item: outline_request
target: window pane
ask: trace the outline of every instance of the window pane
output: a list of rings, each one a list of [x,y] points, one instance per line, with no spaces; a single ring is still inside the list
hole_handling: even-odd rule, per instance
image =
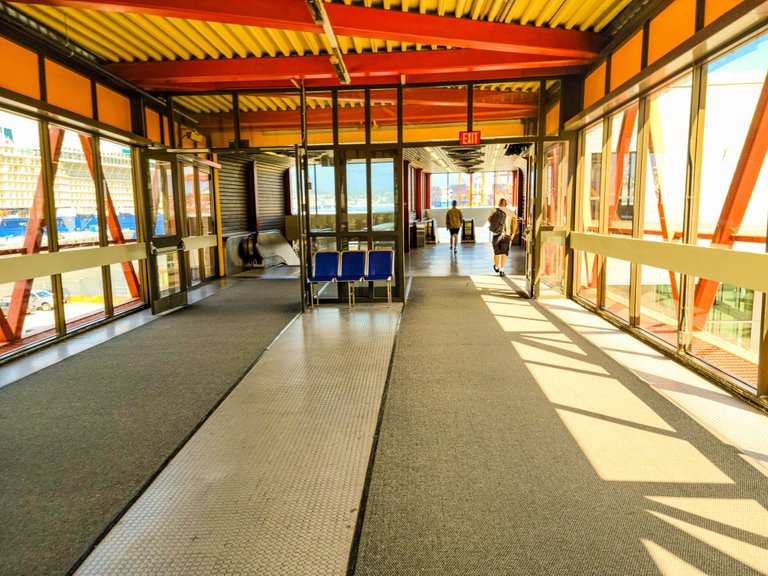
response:
[[[637,125],[638,104],[634,104],[615,115],[611,117],[611,161],[608,178],[608,228],[610,234],[631,236],[633,229],[633,220],[635,197]]]
[[[202,233],[204,235],[211,235],[215,234],[215,225],[212,207],[214,204],[210,183],[211,177],[209,173],[198,168],[198,179],[200,191],[200,202]]]
[[[300,97],[298,92],[277,93],[273,92],[264,94],[254,93],[239,94],[239,101],[240,138],[251,147],[290,146],[301,143],[301,122]]]
[[[189,279],[192,286],[200,284],[202,280],[200,266],[200,257],[199,250],[191,250],[186,252],[187,260],[189,265],[190,275]]]
[[[338,138],[340,144],[363,144],[366,142],[365,127],[365,92],[362,90],[355,90],[351,91],[342,91],[338,92],[337,102],[338,112]]]
[[[432,173],[430,179],[430,208],[445,208],[451,205],[451,197],[449,185],[449,174],[445,173]]]
[[[96,192],[96,188],[92,174],[93,161],[91,137],[65,129],[58,163],[54,165],[54,204],[56,208],[56,223],[59,246],[60,250],[97,245],[99,244],[99,228]],[[55,144],[57,128],[51,127],[51,147]]]
[[[178,293],[181,289],[181,282],[179,257],[177,253],[170,253],[168,254],[161,254],[157,256],[157,266],[158,270],[160,298],[169,296],[173,294]]]
[[[152,229],[154,234],[159,236],[176,234],[175,210],[173,194],[173,177],[171,163],[149,159],[149,170],[152,205]]]
[[[605,281],[606,285],[605,296],[605,309],[618,317],[628,323],[629,321],[629,297],[631,270],[631,266],[630,262],[611,258],[606,258],[606,268]]]
[[[47,251],[47,232],[43,217],[44,211],[44,200],[42,184],[39,135],[37,121],[0,111],[0,256],[6,256]],[[41,233],[40,239],[36,240],[37,236],[36,231]],[[26,242],[28,250],[22,250]]]
[[[397,90],[393,89],[382,89],[380,90],[371,90],[370,95],[371,143],[382,143],[397,142]]]
[[[96,267],[65,273],[61,275],[65,303],[64,309],[68,332],[85,324],[105,318],[104,295],[101,267]]]
[[[646,162],[643,239],[648,240],[679,242],[682,236],[683,226],[691,98],[691,75],[687,76],[651,95],[648,100],[649,130],[648,154]]]
[[[139,269],[139,261],[119,263],[110,265],[110,276],[111,280],[113,305],[115,314],[131,308],[142,304],[139,281],[141,277],[136,273]]]
[[[582,232],[599,233],[600,218],[601,174],[603,127],[601,123],[587,130],[584,135],[584,154],[581,175],[581,199],[582,205],[581,210]]]
[[[639,325],[643,329],[673,346],[677,346],[677,320],[679,305],[679,297],[680,275],[654,267],[643,265],[641,269],[640,286],[640,314]]]
[[[576,252],[579,264],[579,275],[578,294],[583,298],[597,305],[597,286],[599,257],[595,254],[584,252]]]
[[[204,148],[209,146],[216,148],[228,148],[234,144],[235,134],[232,96],[228,94],[219,94],[210,96],[173,96],[173,102],[182,106],[186,113],[197,121],[197,127],[182,128],[180,147],[185,148]],[[241,110],[245,108],[241,104]]]
[[[394,179],[394,159],[372,158],[371,163],[372,220],[374,231],[395,230],[395,202]]]
[[[201,230],[197,214],[197,199],[195,187],[196,180],[195,167],[185,165],[183,168],[183,174],[185,201],[185,209],[187,224],[187,235],[192,236],[201,235]]]
[[[544,150],[545,159],[544,172],[544,202],[543,225],[556,226],[564,226],[568,225],[567,194],[567,174],[568,162],[567,143],[559,142],[545,145]]]
[[[762,293],[735,286],[720,284],[711,307],[695,304],[694,317],[694,330],[692,334],[691,354],[711,365],[755,387],[757,386],[757,372],[762,311]],[[698,279],[697,285],[701,285],[702,279]]]
[[[458,141],[459,132],[467,129],[467,115],[468,111],[466,86],[451,86],[447,87],[411,88],[403,88],[403,142],[425,142],[439,140]]]
[[[108,239],[110,244],[121,244],[127,242],[135,242],[137,237],[137,225],[131,157],[131,151],[129,147],[101,139],[100,144],[100,156],[102,171],[106,183],[103,194],[107,213],[107,223]]]
[[[310,227],[313,232],[336,231],[336,199],[335,192],[336,188],[333,151],[323,151],[308,159]]]
[[[19,282],[0,284],[0,310],[9,322],[11,330],[16,333],[16,337],[6,341],[0,341],[0,355],[6,354],[33,343],[56,335],[53,307],[48,298],[42,298],[36,293],[47,292],[46,288],[51,282],[50,277],[42,277]],[[26,310],[20,314],[17,308],[21,302],[26,282],[31,282]],[[15,322],[15,318],[19,318],[19,322]],[[0,339],[4,339],[1,333]]]
[[[206,249],[203,249],[203,253],[205,270],[205,280],[215,277],[216,273],[216,248],[211,247]]]
[[[747,133],[756,113],[757,103],[762,91],[766,90],[766,72],[768,68],[768,36],[764,35],[711,63],[706,68],[706,100],[698,224],[698,244],[755,252],[764,252],[768,217],[768,197],[765,193],[767,180],[764,155],[748,154],[750,147],[746,141]],[[740,160],[755,169],[762,162],[762,175],[755,180],[747,169],[737,171],[736,167]]]
[[[565,254],[564,237],[560,235],[544,237],[542,249],[542,280],[544,284],[562,294],[565,289],[564,281],[565,273]]]
[[[346,195],[346,201],[341,210],[342,226],[346,226],[347,231],[364,231],[368,229],[367,220],[368,205],[367,194],[367,178],[366,159],[348,159],[346,163],[345,191]]]
[[[310,145],[333,145],[333,123],[332,100],[331,92],[308,92],[306,95],[307,111],[306,109],[307,143]]]
[[[485,84],[475,85],[473,91],[473,130],[481,132],[481,138],[488,138],[523,136],[535,136],[537,132],[539,109],[540,84],[537,80],[526,82],[512,82],[500,84]]]

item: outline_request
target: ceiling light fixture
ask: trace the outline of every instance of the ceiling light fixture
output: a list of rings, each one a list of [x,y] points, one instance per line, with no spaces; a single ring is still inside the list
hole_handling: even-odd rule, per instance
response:
[[[324,8],[322,0],[306,0],[311,15],[316,25],[322,28],[325,35],[331,48],[330,60],[338,77],[339,81],[343,84],[350,84],[351,80],[342,57],[342,53],[335,35]]]

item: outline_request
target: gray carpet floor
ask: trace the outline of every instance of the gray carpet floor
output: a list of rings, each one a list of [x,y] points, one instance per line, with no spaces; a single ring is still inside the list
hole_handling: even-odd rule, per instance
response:
[[[197,303],[174,312],[0,389],[0,575],[64,575],[172,454],[300,310],[298,280],[230,280],[231,286]]]
[[[649,575],[661,573],[641,542],[654,541],[678,558],[709,575],[761,574],[651,514],[657,512],[735,541],[765,549],[766,538],[651,501],[650,497],[748,498],[767,506],[766,478],[739,458],[732,447],[726,446],[618,364],[533,303],[529,303],[553,321],[553,329],[566,334],[597,363],[670,424],[675,431],[736,482],[731,484],[602,481],[560,418],[555,409],[534,380],[510,341],[526,341],[525,333],[504,332],[481,298],[484,293],[517,300],[513,291],[478,290],[468,278],[414,278],[396,344],[354,570],[355,576],[435,574],[446,575]]]

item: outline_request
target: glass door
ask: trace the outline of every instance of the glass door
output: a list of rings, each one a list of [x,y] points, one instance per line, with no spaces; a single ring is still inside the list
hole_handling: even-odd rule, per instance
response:
[[[543,146],[542,198],[540,257],[541,265],[539,295],[559,296],[565,294],[567,263],[566,241],[569,225],[568,160],[569,147],[567,141],[545,142]]]
[[[149,193],[145,203],[147,251],[151,308],[154,315],[188,303],[186,288],[188,284],[182,236],[183,230],[181,219],[182,207],[182,188],[180,184],[180,170],[177,160],[173,155],[148,151],[144,156],[143,167],[143,180]]]
[[[537,273],[536,252],[538,231],[541,226],[536,224],[536,219],[541,210],[535,207],[539,199],[536,193],[537,185],[537,162],[536,145],[531,145],[527,160],[528,166],[526,181],[527,185],[525,205],[525,214],[522,233],[526,251],[525,271],[526,279],[526,292],[530,298],[536,297],[538,288],[536,279]]]

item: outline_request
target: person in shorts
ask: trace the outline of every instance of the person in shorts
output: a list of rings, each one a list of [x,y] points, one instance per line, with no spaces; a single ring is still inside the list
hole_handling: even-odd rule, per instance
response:
[[[494,264],[493,268],[501,277],[505,276],[504,270],[512,239],[517,231],[517,218],[515,213],[506,206],[507,203],[505,198],[500,198],[497,209],[488,216],[489,224],[496,210],[502,210],[505,214],[504,226],[501,234],[494,234],[492,238],[492,244],[494,251]]]
[[[460,228],[461,228],[463,220],[463,215],[460,209],[457,208],[457,200],[452,200],[452,208],[448,209],[446,213],[446,227],[450,233],[450,242],[449,249],[454,253],[456,253]]]

